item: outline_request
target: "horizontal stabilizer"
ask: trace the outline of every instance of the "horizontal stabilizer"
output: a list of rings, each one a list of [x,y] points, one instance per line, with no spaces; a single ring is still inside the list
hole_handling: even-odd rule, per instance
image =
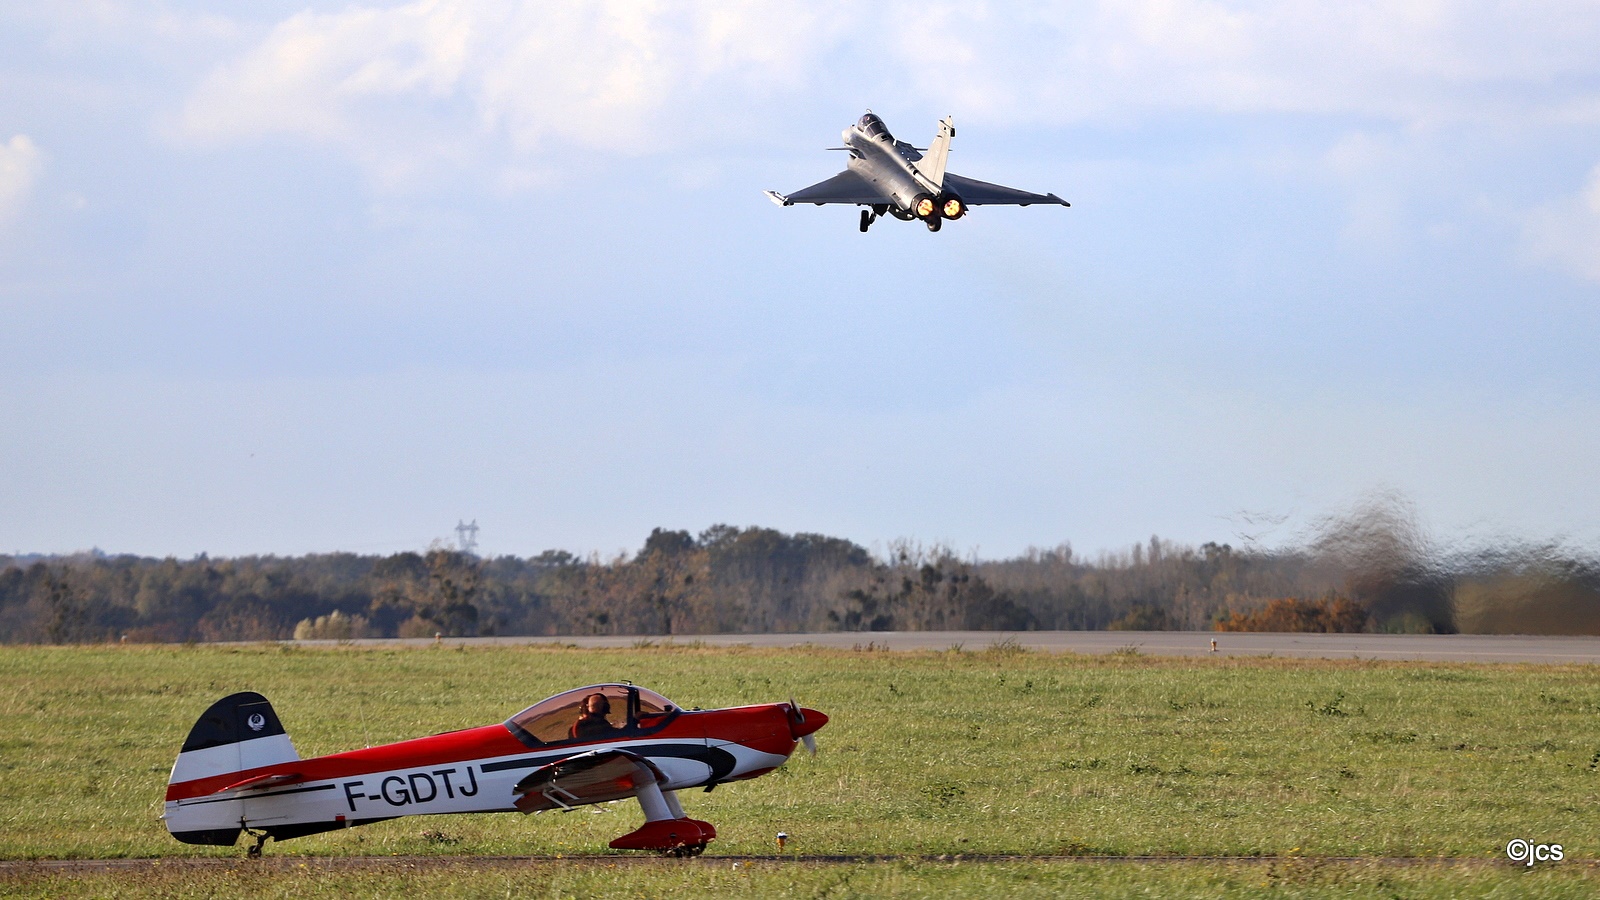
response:
[[[228,785],[213,792],[218,794],[237,790],[257,790],[287,784],[295,783],[305,780],[305,775],[298,773],[286,773],[284,774],[269,774],[256,776]]]

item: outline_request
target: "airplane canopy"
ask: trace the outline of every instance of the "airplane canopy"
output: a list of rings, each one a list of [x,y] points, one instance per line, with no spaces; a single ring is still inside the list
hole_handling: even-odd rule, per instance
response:
[[[875,114],[868,112],[858,120],[858,125],[870,138],[884,137],[892,143],[894,139],[883,121]]]
[[[679,713],[679,708],[665,697],[653,691],[633,685],[612,683],[591,685],[562,692],[533,705],[506,720],[505,725],[518,739],[531,746],[574,741],[589,741],[646,734],[663,726]],[[604,703],[592,704],[604,710],[599,716],[591,712],[589,698],[596,695],[604,698]]]

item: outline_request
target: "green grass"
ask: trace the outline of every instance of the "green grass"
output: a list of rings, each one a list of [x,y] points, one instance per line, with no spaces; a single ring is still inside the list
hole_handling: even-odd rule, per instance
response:
[[[1513,836],[1564,844],[1569,863],[1532,874],[1498,867],[1440,870],[1345,865],[1260,888],[1265,866],[891,863],[822,867],[756,863],[739,875],[775,897],[789,884],[808,896],[845,877],[831,895],[1010,891],[1060,893],[1075,884],[1100,884],[1094,895],[1132,893],[1153,878],[1169,893],[1226,896],[1260,889],[1377,897],[1392,883],[1402,895],[1442,896],[1486,890],[1595,893],[1587,861],[1600,857],[1600,672],[1593,667],[1052,655],[1012,651],[909,653],[659,647],[609,651],[534,647],[312,650],[266,645],[0,649],[0,859],[229,856],[241,851],[180,845],[166,834],[158,818],[167,771],[190,724],[211,701],[236,690],[258,689],[272,700],[302,755],[310,756],[496,721],[548,694],[594,681],[634,680],[689,706],[709,707],[795,698],[832,716],[815,759],[800,755],[772,776],[683,797],[690,814],[719,826],[710,854],[768,854],[780,829],[798,854],[984,854],[1499,857]],[[606,841],[638,824],[630,802],[567,814],[418,817],[268,846],[268,855],[546,855],[605,852]],[[236,875],[272,879],[270,895],[327,892],[336,881],[358,896],[399,892],[406,878],[432,879],[460,896],[503,896],[523,875],[442,870],[413,874],[378,872]],[[660,896],[703,890],[730,865],[706,860],[646,875]],[[614,870],[582,864],[536,879],[571,894],[605,892]],[[97,877],[11,873],[0,894],[44,895],[63,877],[93,894]],[[182,883],[154,895],[188,896]]]
[[[501,898],[551,898],[617,896],[662,898],[743,897],[903,897],[998,896],[1013,900],[1032,898],[1264,897],[1281,898],[1432,898],[1489,897],[1592,898],[1600,887],[1600,878],[1590,866],[1531,870],[1494,866],[1459,867],[1328,864],[1296,859],[1249,864],[937,863],[887,863],[819,866],[800,863],[733,863],[706,858],[646,865],[536,862],[504,867],[453,866],[329,871],[308,864],[304,869],[276,870],[243,863],[228,870],[77,875],[0,872],[0,896],[46,900],[66,895],[181,900],[230,896],[260,898],[388,898],[392,897]]]

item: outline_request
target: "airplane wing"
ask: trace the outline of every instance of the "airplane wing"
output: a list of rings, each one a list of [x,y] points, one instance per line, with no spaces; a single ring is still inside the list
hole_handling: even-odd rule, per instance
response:
[[[1015,205],[1026,206],[1037,203],[1070,206],[1068,202],[1053,194],[1038,194],[947,173],[943,181],[944,187],[958,194],[968,206],[991,205]]]
[[[518,782],[512,790],[521,796],[513,803],[521,812],[530,813],[553,809],[569,809],[575,806],[634,797],[640,787],[661,780],[660,773],[644,758],[624,750],[613,749],[586,752],[565,758],[538,768]]]
[[[889,199],[866,179],[855,172],[848,169],[826,180],[787,195],[783,195],[773,191],[766,191],[767,196],[779,205],[788,206],[798,203],[829,204],[848,204],[869,205],[886,203]]]

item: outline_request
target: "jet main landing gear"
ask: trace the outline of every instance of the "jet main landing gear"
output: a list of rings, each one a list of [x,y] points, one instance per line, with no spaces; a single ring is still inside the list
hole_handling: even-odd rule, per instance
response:
[[[860,216],[860,222],[859,229],[862,233],[866,233],[871,225],[877,218],[877,214],[870,210],[862,209]]]

